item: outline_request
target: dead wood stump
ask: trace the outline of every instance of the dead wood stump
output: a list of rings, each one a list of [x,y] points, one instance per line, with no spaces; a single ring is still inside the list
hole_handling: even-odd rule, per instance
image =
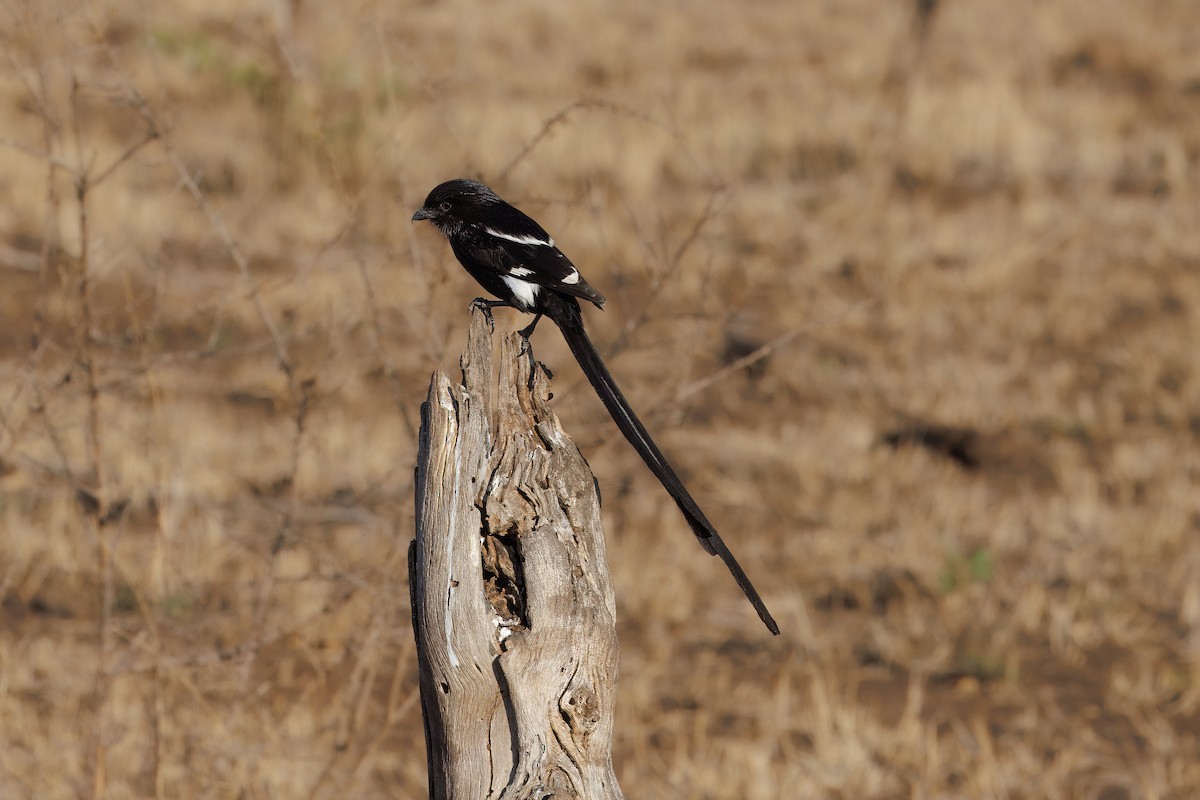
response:
[[[442,372],[434,373],[422,416],[416,480],[416,538],[409,550],[409,571],[429,769],[430,797],[439,800],[554,798],[614,799],[622,797],[610,761],[618,649],[615,628],[615,597],[607,567],[599,501],[594,479],[583,457],[546,404],[550,394],[549,377],[518,334],[500,339],[498,378],[494,377],[494,335],[483,313],[472,311],[468,346],[461,359],[463,384],[453,384]]]

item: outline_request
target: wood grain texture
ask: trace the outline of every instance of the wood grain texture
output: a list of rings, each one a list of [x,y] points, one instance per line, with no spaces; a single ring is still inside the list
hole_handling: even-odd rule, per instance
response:
[[[615,628],[615,598],[607,566],[598,495],[588,466],[548,405],[550,380],[519,335],[501,337],[497,356],[491,327],[483,313],[473,310],[468,347],[462,358],[463,384],[453,384],[444,374],[435,372],[423,407],[416,485],[416,538],[410,550],[409,567],[432,798],[622,798],[612,767],[611,744],[618,652]]]

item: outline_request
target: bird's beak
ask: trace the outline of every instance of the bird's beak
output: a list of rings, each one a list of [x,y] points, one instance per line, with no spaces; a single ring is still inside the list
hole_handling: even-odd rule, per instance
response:
[[[416,221],[428,220],[432,219],[432,213],[426,207],[422,207],[415,212],[411,219],[415,222]]]

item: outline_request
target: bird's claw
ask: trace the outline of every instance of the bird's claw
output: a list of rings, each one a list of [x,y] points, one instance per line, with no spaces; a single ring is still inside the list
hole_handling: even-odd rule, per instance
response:
[[[470,309],[482,312],[489,326],[494,329],[494,321],[492,309],[492,304],[486,299],[481,297],[477,297],[470,303]]]

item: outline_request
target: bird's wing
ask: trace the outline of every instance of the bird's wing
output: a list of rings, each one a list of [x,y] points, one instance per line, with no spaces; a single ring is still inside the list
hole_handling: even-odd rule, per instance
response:
[[[478,259],[502,275],[532,283],[554,291],[584,299],[602,307],[605,301],[605,297],[587,283],[574,265],[556,246],[553,239],[529,219],[529,226],[475,224],[472,244]]]

